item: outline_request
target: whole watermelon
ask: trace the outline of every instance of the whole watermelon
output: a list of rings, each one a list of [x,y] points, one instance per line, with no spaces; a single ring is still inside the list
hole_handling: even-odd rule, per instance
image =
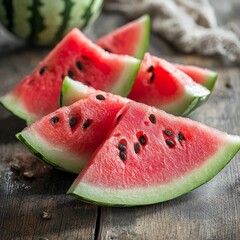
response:
[[[52,45],[56,43],[68,32],[74,27],[77,27],[83,29],[89,24],[94,21],[100,12],[103,4],[103,0],[0,0],[0,22],[12,33],[20,38],[24,39],[33,44],[38,45]]]

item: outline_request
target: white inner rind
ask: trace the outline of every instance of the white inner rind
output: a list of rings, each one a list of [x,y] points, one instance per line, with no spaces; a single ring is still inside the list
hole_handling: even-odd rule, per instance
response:
[[[14,114],[22,119],[26,120],[27,124],[30,124],[36,120],[37,120],[38,117],[35,115],[30,113],[22,103],[20,99],[14,96],[13,94],[9,93],[0,98],[0,102],[4,105],[3,106]]]
[[[232,158],[240,148],[240,137],[230,136],[228,137],[226,145],[221,147],[217,153],[206,161],[205,163],[192,171],[184,174],[179,178],[165,184],[161,184],[153,186],[149,182],[149,186],[143,186],[120,189],[111,187],[111,182],[101,186],[93,185],[90,183],[84,181],[84,174],[80,182],[77,178],[67,193],[75,195],[86,201],[93,202],[104,205],[124,205],[126,206],[151,204],[166,201],[175,198],[188,192],[203,184],[215,176]]]
[[[210,95],[210,91],[206,88],[202,86],[199,84],[195,84],[192,86],[185,86],[185,92],[180,98],[171,102],[167,104],[162,105],[157,107],[169,113],[174,113],[174,115],[182,115],[186,112],[191,112],[192,109],[190,108],[194,108],[196,104],[192,104],[193,102],[197,103],[199,101],[197,100],[202,101]]]
[[[77,155],[79,154],[74,154],[62,146],[57,146],[56,144],[52,144],[43,138],[35,131],[31,131],[31,129],[29,130],[25,130],[18,134],[17,135],[18,139],[22,141],[23,143],[29,147],[29,150],[39,157],[44,161],[49,164],[60,169],[64,169],[66,171],[78,174],[82,169],[85,165],[89,158],[90,157],[83,156]],[[39,154],[43,156],[40,157]]]
[[[122,69],[121,74],[115,84],[109,90],[112,94],[116,94],[120,95],[124,97],[128,96],[129,93],[133,85],[137,75],[140,65],[140,60],[130,57],[129,57],[128,61],[130,62]]]
[[[93,89],[90,88],[82,83],[78,81],[75,81],[69,78],[70,77],[65,77],[62,85],[61,94],[61,106],[68,106],[81,99],[85,99],[92,91],[93,93]]]

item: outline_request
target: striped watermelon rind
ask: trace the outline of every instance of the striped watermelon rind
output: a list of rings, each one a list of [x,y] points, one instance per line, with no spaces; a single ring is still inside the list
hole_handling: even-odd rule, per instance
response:
[[[0,21],[8,30],[17,36],[33,44],[40,45],[54,45],[66,35],[72,28],[76,27],[83,29],[94,21],[99,15],[103,5],[103,0],[59,0],[55,1],[41,0],[31,0],[27,1],[23,0],[0,0]]]

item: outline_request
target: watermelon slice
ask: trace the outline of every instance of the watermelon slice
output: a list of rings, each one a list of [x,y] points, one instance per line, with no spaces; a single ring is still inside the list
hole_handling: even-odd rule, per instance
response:
[[[57,109],[59,96],[63,79],[67,75],[76,80],[80,81],[97,89],[103,90],[115,93],[120,95],[127,96],[135,80],[140,63],[140,61],[132,57],[126,56],[121,56],[108,53],[98,46],[94,44],[88,39],[77,29],[73,29],[50,53],[37,67],[31,74],[27,76],[11,91],[4,96],[0,98],[0,102],[8,109],[16,115],[30,123],[51,112]]]
[[[204,87],[199,84],[195,83],[190,77],[180,70],[179,70],[170,63],[162,59],[152,56],[148,53],[146,53],[140,67],[136,80],[130,93],[128,97],[133,100],[144,103],[151,106],[154,106],[174,115],[187,115],[192,111],[200,104],[206,100],[210,93],[210,91]]]
[[[240,150],[240,137],[226,134],[188,119],[172,116],[160,110],[138,103],[130,102],[126,107],[121,110],[121,120],[114,123],[116,126],[103,143],[94,154],[83,171],[79,175],[69,190],[68,193],[76,196],[85,201],[104,205],[127,206],[151,204],[160,202],[175,198],[194,189],[203,184],[215,176],[233,157]]]
[[[150,30],[150,19],[148,15],[145,15],[123,26],[118,28],[114,31],[108,34],[103,36],[97,40],[96,44],[98,45],[107,51],[118,54],[124,54],[133,56],[137,58],[142,59],[147,49],[149,40]]]
[[[103,36],[97,40],[96,44],[108,51],[113,53],[120,54],[124,54],[132,56],[139,58],[142,58],[147,48],[150,30],[150,21],[148,15],[145,15],[140,18],[125,25],[108,34]],[[191,77],[194,81],[202,85],[212,91],[216,81],[217,77],[217,73],[213,71],[208,69],[195,66],[179,64],[174,64],[177,68],[181,70]]]
[[[176,67],[185,73],[189,76],[196,82],[202,85],[212,91],[214,87],[218,76],[217,72],[211,70],[206,68],[201,68],[197,66],[188,65],[178,64],[174,64],[175,68]]]
[[[79,82],[66,78],[64,81],[64,90],[67,90],[67,82],[71,80],[72,86],[77,85],[78,93],[77,97],[81,100],[70,106],[61,108],[37,121],[16,135],[18,139],[24,143],[37,157],[49,164],[59,169],[75,173],[79,173],[89,159],[92,154],[102,142],[110,129],[111,124],[116,115],[120,110],[129,100],[125,98],[98,90],[96,90]]]

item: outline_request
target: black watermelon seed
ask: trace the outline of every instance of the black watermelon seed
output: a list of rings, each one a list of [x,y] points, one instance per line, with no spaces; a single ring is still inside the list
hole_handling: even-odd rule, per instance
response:
[[[120,120],[122,115],[120,114],[117,118],[117,122],[119,122],[119,120]]]
[[[178,134],[178,140],[181,141],[185,140],[185,136],[180,132]]]
[[[121,151],[126,151],[127,149],[126,145],[122,143],[119,143],[118,145],[118,149]]]
[[[121,159],[121,160],[125,161],[127,158],[126,152],[120,151],[119,156]]]
[[[140,151],[141,148],[139,143],[135,143],[134,145],[134,149],[135,153],[141,152]]]
[[[86,56],[82,56],[82,59],[87,60],[88,60],[90,59]]]
[[[70,69],[68,72],[68,76],[73,79],[74,78],[74,74]]]
[[[165,131],[164,129],[164,134],[170,137],[171,136],[173,135],[172,131],[168,129],[166,129]]]
[[[143,144],[143,146],[146,145],[147,141],[145,137],[146,136],[141,135],[139,139],[139,140],[142,146]]]
[[[46,66],[45,66],[41,68],[39,72],[40,75],[42,75],[46,72],[47,68]]]
[[[104,50],[110,53],[111,53],[111,50],[108,48],[103,48]]]
[[[51,118],[50,121],[50,122],[54,124],[58,122],[59,121],[59,117],[55,116]]]
[[[165,141],[167,145],[171,148],[175,146],[175,142],[169,139],[165,139],[167,140]]]
[[[96,94],[96,98],[99,100],[105,100],[105,98],[102,94],[98,94],[97,96]]]
[[[77,61],[76,64],[77,68],[81,71],[83,70],[83,64],[79,61]]]
[[[77,122],[77,118],[76,117],[73,117],[69,120],[69,124],[72,129],[76,124]]]
[[[153,72],[154,68],[155,67],[151,65],[148,69],[147,71],[149,72]]]
[[[83,127],[85,129],[89,127],[91,123],[90,119],[88,119],[84,122]]]
[[[155,75],[153,73],[150,79],[150,83],[152,83],[154,81],[155,77]]]
[[[153,124],[156,124],[156,116],[154,114],[150,114],[149,119]]]

